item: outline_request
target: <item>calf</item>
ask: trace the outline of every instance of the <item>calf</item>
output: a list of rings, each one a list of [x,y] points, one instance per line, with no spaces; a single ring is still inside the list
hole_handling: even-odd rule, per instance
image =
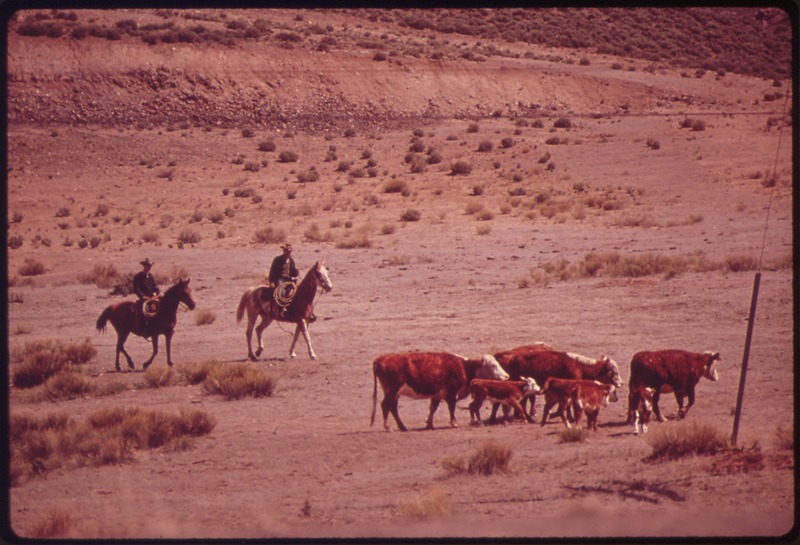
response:
[[[714,382],[718,379],[716,364],[720,357],[719,352],[694,353],[682,350],[663,350],[661,351],[644,351],[636,353],[632,359],[630,369],[629,391],[634,392],[643,387],[652,388],[652,409],[659,421],[664,422],[658,404],[661,393],[670,389],[674,392],[679,408],[678,416],[683,419],[695,402],[695,388],[702,376]],[[633,420],[634,401],[629,394],[628,423]],[[683,406],[684,398],[688,396],[688,406]]]
[[[535,344],[515,348],[507,351],[496,353],[495,357],[500,364],[508,373],[512,380],[518,380],[523,376],[530,376],[539,384],[544,384],[550,377],[570,379],[596,380],[605,384],[611,384],[616,388],[621,388],[623,384],[620,375],[619,368],[616,362],[605,355],[598,359],[593,359],[585,356],[553,350],[543,344]],[[531,396],[531,416],[535,414],[535,396]]]
[[[547,380],[542,390],[545,400],[541,425],[545,425],[551,409],[557,405],[556,414],[561,417],[562,421],[569,430],[570,424],[565,413],[568,406],[572,406],[576,413],[575,417],[576,425],[579,423],[582,412],[586,411],[588,426],[596,430],[597,416],[601,406],[605,406],[610,401],[616,402],[618,398],[615,387],[610,384],[604,384],[597,381],[589,380],[563,379],[554,377]]]
[[[632,412],[630,419],[634,425],[634,434],[638,435],[640,428],[643,433],[647,433],[647,426],[650,421],[653,399],[653,388],[642,387],[629,394],[629,407]]]
[[[476,421],[480,424],[480,409],[485,399],[492,401],[495,405],[500,404],[517,409],[529,423],[534,420],[526,413],[520,403],[523,398],[530,393],[537,393],[541,391],[539,387],[533,379],[528,377],[523,377],[521,381],[475,379],[471,381],[470,388],[473,401],[469,405],[471,422]],[[497,411],[493,410],[490,422],[495,424]]]
[[[371,425],[374,424],[377,400],[377,384],[379,380],[385,394],[381,404],[385,429],[389,431],[388,414],[392,414],[400,431],[408,431],[398,415],[398,397],[402,395],[418,399],[430,398],[430,409],[426,429],[433,429],[433,416],[441,400],[445,400],[449,409],[451,426],[456,427],[455,409],[457,400],[467,396],[469,383],[479,374],[488,378],[503,379],[509,377],[491,355],[486,355],[479,359],[469,359],[452,353],[436,352],[413,352],[398,354],[385,354],[376,358],[373,363],[373,373],[374,377]]]

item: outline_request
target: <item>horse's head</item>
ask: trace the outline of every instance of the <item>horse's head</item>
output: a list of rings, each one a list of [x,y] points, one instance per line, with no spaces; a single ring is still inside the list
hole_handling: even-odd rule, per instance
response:
[[[317,283],[323,288],[324,292],[330,292],[332,289],[332,285],[327,268],[325,266],[323,261],[317,261],[314,267],[315,275]]]
[[[178,297],[179,301],[187,306],[191,310],[195,309],[196,304],[192,297],[192,290],[189,286],[190,278],[185,279],[187,280],[179,279],[179,280],[175,287],[177,289]]]

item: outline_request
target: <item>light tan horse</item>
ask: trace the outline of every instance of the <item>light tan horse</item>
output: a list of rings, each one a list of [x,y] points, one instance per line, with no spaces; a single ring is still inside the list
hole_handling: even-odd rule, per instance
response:
[[[241,322],[246,309],[248,318],[246,333],[249,359],[256,362],[264,348],[262,341],[262,332],[275,320],[282,322],[296,323],[296,327],[289,351],[289,357],[296,358],[295,347],[301,332],[307,344],[309,356],[312,360],[317,357],[313,350],[308,329],[308,320],[312,313],[318,286],[328,293],[333,288],[327,269],[322,261],[318,261],[306,274],[298,285],[294,297],[287,307],[285,313],[274,303],[273,296],[274,289],[265,285],[249,288],[245,291],[240,300],[236,314],[237,323]],[[261,321],[255,329],[258,342],[258,346],[255,355],[252,350],[252,334],[256,320],[260,315]]]

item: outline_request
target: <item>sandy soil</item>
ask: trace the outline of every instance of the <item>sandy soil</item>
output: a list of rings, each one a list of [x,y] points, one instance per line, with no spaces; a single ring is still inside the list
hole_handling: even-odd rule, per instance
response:
[[[22,236],[23,246],[8,250],[10,350],[36,339],[91,340],[99,355],[84,368],[96,381],[123,381],[131,389],[115,395],[49,403],[31,401],[31,392],[9,387],[11,413],[40,415],[63,410],[78,420],[105,406],[140,406],[173,412],[188,406],[206,409],[219,423],[186,452],[141,451],[132,463],[100,467],[62,467],[10,488],[10,524],[19,536],[28,536],[45,513],[65,508],[77,516],[71,536],[113,538],[191,538],[511,536],[781,536],[795,523],[793,455],[775,445],[775,430],[793,423],[793,274],[787,263],[792,250],[791,132],[765,129],[776,105],[755,101],[771,84],[730,74],[721,80],[681,78],[674,70],[619,72],[598,57],[590,67],[530,61],[528,71],[559,86],[542,92],[566,102],[553,113],[573,119],[571,130],[524,127],[505,117],[481,119],[479,133],[468,133],[466,119],[417,120],[427,143],[441,149],[446,161],[414,176],[403,162],[411,137],[411,129],[361,131],[356,137],[257,130],[255,139],[243,139],[240,129],[190,127],[176,130],[15,122],[9,126],[8,214],[23,217],[9,224],[9,236]],[[728,435],[732,426],[754,272],[714,271],[661,276],[533,281],[537,267],[562,259],[579,263],[588,252],[617,252],[621,255],[705,256],[717,262],[738,254],[758,258],[764,241],[764,267],[738,446],[763,452],[763,467],[737,466],[736,452],[664,462],[645,462],[652,448],[625,424],[625,392],[600,414],[600,430],[581,443],[560,443],[561,424],[470,426],[466,400],[459,404],[457,429],[449,428],[444,408],[437,412],[434,431],[423,431],[428,403],[401,398],[400,413],[411,431],[402,433],[368,425],[372,408],[372,359],[387,351],[442,350],[475,356],[538,341],[592,356],[608,355],[617,361],[626,383],[632,354],[643,349],[678,348],[721,352],[720,381],[699,383],[697,403],[687,418],[708,422]],[[141,362],[150,355],[150,342],[131,337],[126,346],[136,362],[135,372],[114,373],[114,335],[93,330],[98,313],[120,297],[77,279],[97,264],[113,264],[120,272],[134,272],[145,255],[156,261],[155,273],[187,270],[199,308],[180,314],[172,350],[176,367],[206,360],[246,362],[244,328],[233,316],[243,290],[258,283],[279,245],[255,243],[254,234],[268,225],[285,230],[303,271],[323,258],[335,289],[319,298],[311,334],[318,360],[310,361],[301,340],[296,360],[287,358],[291,330],[273,325],[265,333],[266,352],[254,365],[277,378],[272,397],[234,401],[204,394],[199,385],[144,389]],[[440,463],[445,456],[468,454],[487,439],[513,448],[511,471],[490,476],[448,476]],[[10,47],[10,71],[21,74],[47,55],[42,42],[16,36]],[[404,505],[441,492],[454,514],[417,521],[404,515]],[[365,148],[377,160],[378,176],[353,179],[335,169],[342,159],[362,166]],[[123,43],[143,56],[163,54],[162,62],[204,58],[188,48],[168,53]],[[655,115],[580,115],[626,101]],[[48,272],[28,279],[17,273],[26,257],[44,262]],[[241,76],[251,57],[228,52],[228,70]],[[269,165],[249,173],[231,160],[239,153]],[[549,218],[534,196],[545,192],[563,208]],[[473,162],[470,176],[450,176],[449,165],[460,158]],[[696,132],[679,128],[685,116],[703,116],[707,129]],[[674,93],[694,95],[701,106],[652,99]],[[367,236],[371,247],[349,249],[340,247],[354,232]],[[407,181],[409,196],[382,192],[392,178]],[[55,87],[27,82],[10,87],[19,96]],[[315,165],[321,175],[319,182],[299,184],[295,175]],[[300,162],[282,165],[275,158],[282,149],[297,150]],[[232,195],[237,188],[252,188],[264,198],[258,203]],[[493,214],[481,222],[466,208],[477,201]],[[213,325],[196,325],[193,316],[202,309],[215,313]],[[779,183],[771,190],[761,183],[776,161]],[[259,155],[258,141],[275,137],[278,151]],[[588,196],[616,201],[612,210],[586,205]],[[202,236],[198,243],[179,244],[180,232],[189,229]],[[96,55],[81,51],[76,64],[89,72]],[[661,407],[668,418],[676,419],[675,401],[665,395]],[[399,221],[408,208],[422,212],[419,222]],[[475,151],[484,138],[496,142],[490,154]],[[219,222],[209,220],[210,210],[233,210]],[[538,160],[548,151],[556,168],[550,172]],[[569,140],[566,145],[546,145],[553,134]],[[516,202],[508,192],[517,186],[527,190]],[[513,148],[501,148],[500,139],[514,135]],[[153,366],[166,366],[163,344]],[[307,236],[313,224],[328,240]],[[374,90],[394,87],[366,78]],[[339,159],[324,161],[333,144]],[[97,215],[98,204],[108,205],[109,214]],[[99,241],[81,249],[80,239]]]

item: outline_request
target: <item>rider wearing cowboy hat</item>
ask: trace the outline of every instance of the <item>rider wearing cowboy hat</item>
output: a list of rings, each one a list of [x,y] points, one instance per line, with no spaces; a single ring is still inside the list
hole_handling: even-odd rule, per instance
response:
[[[144,311],[146,304],[155,299],[155,303],[157,306],[157,299],[161,294],[154,277],[150,271],[154,263],[148,257],[140,262],[143,269],[133,276],[133,291],[137,295],[138,299],[136,303],[138,312],[136,313],[138,324],[142,330],[146,330],[148,323],[147,316]]]
[[[286,309],[294,294],[299,276],[299,272],[292,256],[292,244],[286,243],[280,247],[284,252],[273,259],[268,276],[268,280],[269,286],[275,289],[274,293],[277,297],[272,298],[281,306],[281,316],[285,315]],[[310,323],[316,320],[316,316],[312,313],[308,320]]]

